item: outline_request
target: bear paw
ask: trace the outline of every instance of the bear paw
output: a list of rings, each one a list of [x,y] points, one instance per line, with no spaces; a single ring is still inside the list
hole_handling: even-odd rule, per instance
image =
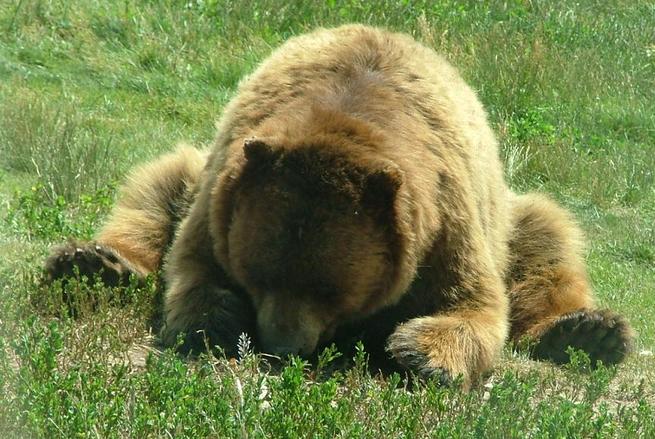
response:
[[[418,344],[418,338],[415,330],[411,328],[411,323],[406,323],[398,328],[389,338],[387,342],[386,349],[393,357],[404,369],[413,373],[420,379],[425,381],[434,380],[440,385],[447,386],[453,384],[453,374],[448,368],[443,365],[436,364]]]
[[[631,350],[633,338],[632,331],[627,321],[619,315],[609,310],[581,310],[561,317],[545,330],[537,340],[532,353],[533,358],[541,360],[549,360],[557,364],[564,364],[570,362],[570,356],[566,351],[569,346],[587,353],[591,361],[592,368],[600,361],[605,365],[616,364],[622,361]]]
[[[224,354],[227,358],[238,357],[239,353],[239,341],[242,334],[246,333],[254,344],[253,338],[255,334],[256,318],[254,308],[246,297],[229,290],[212,286],[204,286],[196,289],[189,296],[200,302],[196,308],[203,311],[190,316],[188,312],[182,313],[178,312],[177,318],[170,319],[162,329],[161,340],[165,346],[175,346],[177,352],[183,355],[195,356],[208,350]],[[180,345],[178,338],[181,334],[183,338]]]
[[[72,241],[68,243],[55,248],[47,259],[45,265],[46,282],[51,283],[56,280],[79,276],[85,276],[89,281],[93,281],[96,273],[106,286],[128,285],[131,274],[137,274],[135,270],[131,268],[131,264],[119,255],[112,248],[92,242],[80,242]]]

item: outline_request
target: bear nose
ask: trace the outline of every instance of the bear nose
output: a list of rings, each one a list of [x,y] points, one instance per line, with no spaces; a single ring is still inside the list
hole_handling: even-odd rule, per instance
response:
[[[305,342],[298,332],[286,331],[282,331],[275,325],[271,325],[270,327],[264,328],[260,327],[259,334],[259,338],[263,352],[278,356],[283,358],[289,355],[299,355]]]
[[[263,351],[270,354],[276,355],[283,358],[289,355],[298,355],[302,349],[302,340],[297,337],[295,337],[291,334],[273,334],[269,333],[260,333],[260,340],[262,344]]]
[[[300,348],[295,346],[287,345],[271,345],[273,346],[268,346],[265,350],[271,354],[284,358],[290,355],[298,355],[300,352]]]

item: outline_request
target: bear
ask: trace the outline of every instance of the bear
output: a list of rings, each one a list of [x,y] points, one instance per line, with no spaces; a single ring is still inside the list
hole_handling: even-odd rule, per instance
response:
[[[328,345],[347,346],[361,339],[372,362],[379,362],[381,370],[401,370],[446,384],[458,377],[467,386],[491,369],[506,343],[530,342],[532,358],[564,363],[569,360],[568,345],[587,352],[593,364],[619,364],[630,351],[635,337],[627,319],[610,310],[596,307],[583,256],[583,235],[569,213],[543,194],[515,194],[505,182],[498,144],[482,104],[454,67],[428,47],[401,33],[355,24],[293,36],[241,82],[218,123],[216,140],[207,152],[186,145],[132,172],[105,224],[91,242],[72,241],[54,249],[46,262],[47,279],[56,280],[76,272],[90,276],[97,272],[108,285],[123,285],[131,275],[139,279],[161,270],[165,289],[161,342],[186,354],[219,347],[228,356],[236,355],[240,334],[247,333],[259,351],[280,356],[309,356]]]

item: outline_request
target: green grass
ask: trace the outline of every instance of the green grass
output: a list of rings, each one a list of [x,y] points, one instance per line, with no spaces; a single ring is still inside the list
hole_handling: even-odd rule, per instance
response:
[[[655,7],[651,1],[426,1],[200,1],[6,0],[0,3],[0,364],[0,434],[4,437],[162,437],[651,437],[655,435],[655,245]],[[361,21],[407,32],[446,55],[478,91],[501,142],[509,179],[514,189],[548,191],[577,216],[589,238],[588,262],[599,303],[626,314],[638,332],[637,351],[622,367],[586,372],[583,357],[565,370],[527,360],[523,354],[507,351],[502,362],[484,382],[467,394],[428,385],[407,389],[398,376],[383,380],[367,375],[360,353],[356,368],[327,377],[298,360],[278,373],[267,373],[261,359],[246,352],[239,364],[209,357],[188,363],[171,354],[151,352],[149,326],[155,288],[132,289],[126,292],[76,285],[71,287],[80,302],[78,318],[65,317],[60,290],[40,285],[40,268],[49,247],[69,236],[90,237],[111,206],[117,183],[131,166],[172,148],[179,141],[208,144],[214,135],[214,123],[241,78],[285,38],[314,28]],[[111,298],[119,293],[126,305],[118,307]]]

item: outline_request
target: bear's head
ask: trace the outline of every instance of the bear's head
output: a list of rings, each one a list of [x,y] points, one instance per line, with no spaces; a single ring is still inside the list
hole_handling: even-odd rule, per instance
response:
[[[276,354],[311,354],[321,342],[329,340],[338,325],[351,322],[370,314],[384,304],[396,274],[399,254],[395,206],[403,176],[394,164],[367,160],[345,148],[318,141],[297,145],[281,144],[274,139],[251,139],[245,141],[239,171],[225,177],[214,193],[213,222],[214,254],[233,279],[249,294],[257,314],[257,339],[264,352]]]

